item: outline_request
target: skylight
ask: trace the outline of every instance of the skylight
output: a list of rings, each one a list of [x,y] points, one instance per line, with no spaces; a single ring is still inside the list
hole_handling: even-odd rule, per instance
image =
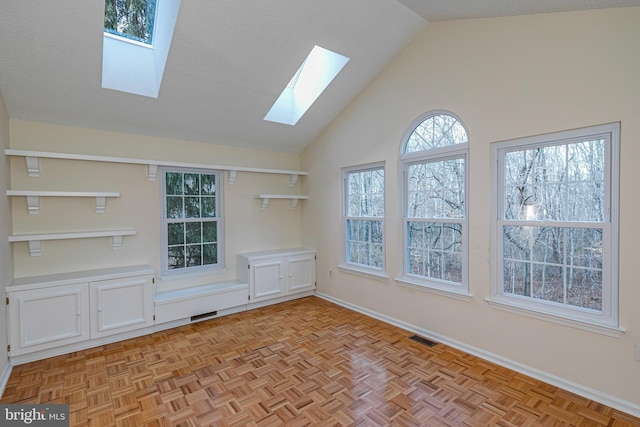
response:
[[[156,0],[105,0],[104,32],[112,34],[142,43],[148,45],[152,45],[153,39],[156,10]]]
[[[264,119],[265,120],[294,126],[347,63],[349,58],[321,47],[315,46],[291,79]]]
[[[180,5],[180,0],[105,0],[105,22],[103,41],[102,87],[157,99]]]

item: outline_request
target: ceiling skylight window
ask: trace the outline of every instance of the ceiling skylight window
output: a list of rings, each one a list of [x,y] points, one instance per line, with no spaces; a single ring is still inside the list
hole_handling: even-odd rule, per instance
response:
[[[105,6],[104,29],[105,33],[112,34],[149,45],[152,45],[153,40],[154,26],[156,11],[156,0],[105,0]]]
[[[103,45],[102,88],[116,90],[149,97],[158,98],[159,91],[180,5],[180,0],[105,0],[105,9]]]
[[[294,126],[347,63],[349,58],[321,47],[315,46],[291,79],[264,119],[265,120]]]

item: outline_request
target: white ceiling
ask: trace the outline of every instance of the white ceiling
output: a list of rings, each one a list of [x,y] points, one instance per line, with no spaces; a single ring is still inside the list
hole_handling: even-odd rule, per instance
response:
[[[158,99],[149,98],[101,88],[102,35],[104,2],[100,0],[2,0],[0,11],[0,90],[11,118],[122,132],[288,152],[300,152],[319,134],[420,30],[431,21],[640,5],[640,0],[259,0],[183,0]],[[315,44],[352,58],[345,68],[295,127],[264,121],[264,116]]]

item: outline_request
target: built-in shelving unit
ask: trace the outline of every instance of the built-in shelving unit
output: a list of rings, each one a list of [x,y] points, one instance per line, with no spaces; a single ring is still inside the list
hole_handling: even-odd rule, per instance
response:
[[[268,206],[271,199],[285,199],[290,201],[290,208],[293,209],[297,207],[299,200],[307,200],[309,196],[303,195],[288,195],[266,194],[260,194],[253,197],[257,199],[261,199],[261,209],[266,209]]]
[[[6,193],[9,196],[22,196],[26,197],[28,210],[29,214],[40,214],[40,197],[87,197],[96,199],[96,213],[100,214],[105,212],[106,206],[106,199],[110,197],[120,197],[120,192],[88,192],[66,191],[42,191],[38,190],[34,191],[30,190],[7,190]]]
[[[89,238],[112,237],[112,248],[116,250],[121,248],[123,243],[123,236],[135,235],[136,231],[132,229],[124,229],[122,230],[108,230],[86,231],[35,234],[13,235],[8,237],[8,242],[28,242],[30,254],[32,256],[39,256],[42,252],[42,240],[53,240],[76,239]]]
[[[195,163],[163,161],[156,160],[93,155],[49,152],[9,149],[5,149],[5,154],[9,156],[18,156],[25,157],[29,177],[36,177],[40,176],[39,158],[45,158],[120,163],[146,165],[148,168],[148,180],[155,180],[157,177],[158,166],[183,167],[222,170],[228,172],[228,184],[234,184],[238,172],[245,172],[290,175],[289,185],[294,186],[297,182],[300,176],[305,176],[309,173],[302,171],[261,168],[244,167]]]

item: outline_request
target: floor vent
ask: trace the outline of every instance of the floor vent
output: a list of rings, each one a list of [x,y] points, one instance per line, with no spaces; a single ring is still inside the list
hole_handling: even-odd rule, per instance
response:
[[[191,322],[197,321],[200,320],[217,315],[217,311],[212,311],[214,312],[205,313],[193,316],[190,318]]]
[[[431,347],[435,346],[437,343],[433,341],[427,339],[423,337],[416,335],[412,336],[408,338],[410,339],[421,344]]]

